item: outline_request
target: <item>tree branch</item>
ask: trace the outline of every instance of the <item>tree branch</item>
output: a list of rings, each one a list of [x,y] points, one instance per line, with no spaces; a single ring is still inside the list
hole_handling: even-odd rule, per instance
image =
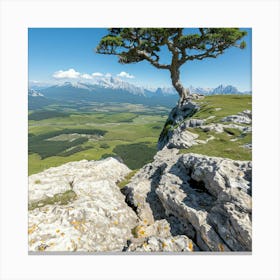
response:
[[[170,69],[170,65],[164,64],[159,64],[157,60],[153,60],[151,56],[146,52],[145,51],[137,50],[137,54],[142,57],[148,61],[154,66],[157,68],[162,69]]]

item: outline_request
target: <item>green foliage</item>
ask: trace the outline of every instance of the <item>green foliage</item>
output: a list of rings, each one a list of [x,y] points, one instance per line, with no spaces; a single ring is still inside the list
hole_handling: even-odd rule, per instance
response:
[[[101,145],[100,143],[100,148],[104,149],[108,149],[110,146],[106,143],[102,143]]]
[[[188,60],[203,59],[207,57],[216,57],[224,52],[224,50],[233,46],[243,49],[245,46],[245,42],[238,43],[247,33],[236,28],[199,28],[197,33],[191,34],[184,34],[184,28],[112,28],[108,30],[108,34],[102,38],[96,49],[97,52],[103,54],[111,54],[119,56],[119,62],[124,63],[133,63],[146,60],[158,68],[168,69],[171,68],[158,63],[159,62],[161,47],[166,46],[173,56],[178,55],[179,59],[177,65],[181,65]],[[195,53],[190,54],[185,50],[195,50]]]
[[[120,156],[126,165],[131,169],[138,169],[142,167],[149,162],[152,161],[153,157],[157,151],[156,146],[146,142],[141,142],[143,143],[136,143],[124,145],[118,145],[114,148],[113,152]]]
[[[48,141],[45,139],[41,141],[33,141],[29,143],[28,152],[31,153],[36,153],[40,155],[42,159],[53,156],[62,154],[63,156],[63,151],[65,151],[65,155],[68,152],[64,150],[66,150],[79,145],[83,143],[88,141],[88,138],[84,137],[81,137],[73,141]],[[70,149],[67,155],[71,154]]]
[[[31,120],[39,121],[45,119],[61,117],[67,117],[70,115],[68,114],[63,112],[55,111],[43,111],[39,110],[41,111],[36,111],[31,113],[28,115],[28,119]]]

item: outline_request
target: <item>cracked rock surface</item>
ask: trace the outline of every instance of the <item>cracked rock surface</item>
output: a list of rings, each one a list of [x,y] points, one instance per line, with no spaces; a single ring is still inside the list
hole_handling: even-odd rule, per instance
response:
[[[129,204],[133,205],[138,217],[148,225],[152,225],[159,220],[169,223],[170,233],[166,234],[167,238],[186,236],[194,243],[193,250],[212,251],[251,251],[251,207],[252,202],[251,193],[251,161],[236,161],[222,158],[210,157],[194,154],[177,154],[178,150],[165,148],[158,152],[153,163],[148,164],[137,173],[123,191]],[[141,245],[132,243],[128,249],[136,248],[143,250],[152,250],[157,247],[144,246],[145,240]],[[145,178],[145,188],[142,187],[143,182],[141,178]]]
[[[68,163],[58,167],[51,168],[35,175],[29,176],[29,189],[30,203],[43,201],[47,197],[51,203],[29,210],[29,226],[28,230],[29,244],[29,251],[33,252],[42,251],[55,251],[63,252],[71,251],[94,252],[122,251],[127,242],[132,236],[131,229],[137,225],[137,217],[133,210],[125,203],[125,199],[115,182],[122,179],[130,170],[123,164],[112,158],[99,161],[84,161]],[[77,197],[62,204],[58,202],[52,204],[52,197],[62,192],[69,191],[70,187]]]

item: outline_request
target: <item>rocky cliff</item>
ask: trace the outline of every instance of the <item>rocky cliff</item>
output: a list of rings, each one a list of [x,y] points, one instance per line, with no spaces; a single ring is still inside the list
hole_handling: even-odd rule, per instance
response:
[[[251,112],[247,110],[232,115],[224,116],[217,121],[212,118],[202,118],[192,117],[201,109],[200,105],[189,101],[179,107],[175,107],[171,112],[160,137],[158,145],[159,150],[153,161],[142,168],[127,182],[128,176],[132,172],[124,164],[113,158],[99,161],[84,161],[68,163],[59,167],[49,169],[29,177],[29,251],[34,252],[42,251],[121,252],[182,252],[205,251],[252,251],[252,165],[251,161],[235,160],[223,157],[209,156],[187,152],[192,147],[213,142],[225,132],[233,143],[241,141],[235,132],[239,131],[244,138],[247,132],[251,132]],[[126,181],[126,186],[120,190],[117,183]],[[251,143],[247,143],[241,149],[251,149]],[[197,131],[208,133],[206,138],[200,139],[202,134]]]

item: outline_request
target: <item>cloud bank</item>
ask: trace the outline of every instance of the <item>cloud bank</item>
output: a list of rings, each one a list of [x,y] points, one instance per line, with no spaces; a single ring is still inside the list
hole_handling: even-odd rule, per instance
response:
[[[56,79],[83,79],[90,80],[97,77],[104,77],[108,78],[113,76],[111,75],[113,74],[109,73],[104,74],[99,72],[95,72],[91,74],[83,73],[81,73],[72,68],[71,68],[67,70],[60,70],[53,73],[52,77]],[[116,75],[117,76],[123,78],[131,79],[135,78],[134,76],[126,72],[123,71]]]
[[[57,79],[63,79],[68,78],[75,79],[80,77],[80,73],[76,71],[72,68],[70,69],[65,71],[61,70],[58,71],[53,74],[53,77]]]
[[[123,71],[118,74],[116,75],[120,77],[132,79],[135,78],[134,76],[126,72]]]

